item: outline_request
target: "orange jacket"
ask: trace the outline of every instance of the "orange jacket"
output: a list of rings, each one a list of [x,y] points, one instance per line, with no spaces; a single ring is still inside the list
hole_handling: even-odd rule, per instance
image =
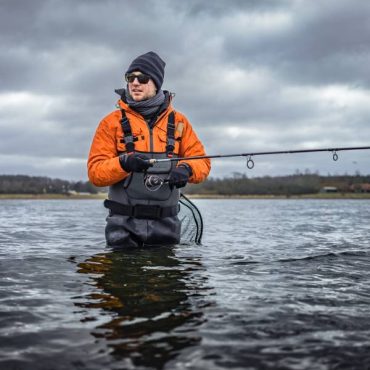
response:
[[[91,182],[97,186],[110,186],[124,179],[129,174],[121,168],[118,157],[119,153],[125,151],[125,144],[121,142],[123,136],[123,132],[120,121],[122,117],[120,109],[111,113],[101,121],[96,131],[91,147],[88,160],[88,175]],[[150,149],[150,130],[147,123],[141,115],[133,110],[125,103],[120,99],[118,103],[120,108],[124,109],[131,126],[133,136],[138,138],[135,142],[135,150],[143,152],[165,152],[167,140],[167,127],[168,115],[173,109],[171,105],[163,112],[161,113],[152,129],[153,147]],[[186,117],[179,112],[175,112],[175,148],[174,153],[181,157],[198,156],[205,155],[204,148]],[[188,182],[199,183],[206,179],[210,171],[211,165],[209,159],[201,159],[203,160],[181,161],[187,163],[192,169],[193,174]]]

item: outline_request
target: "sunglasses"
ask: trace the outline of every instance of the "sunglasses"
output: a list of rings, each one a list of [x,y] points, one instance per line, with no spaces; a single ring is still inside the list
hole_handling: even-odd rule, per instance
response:
[[[127,73],[125,76],[125,80],[129,83],[133,83],[136,78],[140,84],[147,84],[149,81],[151,77],[147,75],[143,74],[135,75],[137,74]]]

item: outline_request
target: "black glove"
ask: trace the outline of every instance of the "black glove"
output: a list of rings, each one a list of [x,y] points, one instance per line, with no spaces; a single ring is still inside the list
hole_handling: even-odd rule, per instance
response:
[[[146,170],[150,167],[154,165],[148,162],[149,158],[143,154],[134,153],[129,155],[127,154],[120,155],[119,158],[120,164],[123,170],[127,172],[142,172]]]
[[[168,182],[171,187],[175,186],[176,188],[180,188],[185,186],[186,185],[190,177],[192,174],[191,166],[182,164],[175,168],[171,171],[169,177]]]

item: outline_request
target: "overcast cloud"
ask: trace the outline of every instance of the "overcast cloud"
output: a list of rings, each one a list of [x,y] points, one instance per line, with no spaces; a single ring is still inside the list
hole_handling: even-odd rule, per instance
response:
[[[55,177],[73,180],[87,180],[86,160],[93,135],[100,120],[114,109],[118,97],[113,90],[123,86],[123,74],[134,57],[151,50],[156,51],[166,62],[166,74],[163,88],[175,93],[174,107],[187,115],[205,146],[208,154],[225,154],[241,152],[370,145],[370,3],[362,0],[239,0],[186,1],[174,0],[0,0],[0,174],[24,174]],[[212,177],[222,177],[238,171],[249,176],[292,174],[298,170],[333,174],[356,173],[369,174],[370,151],[340,152],[338,162],[332,162],[330,153],[297,155],[255,157],[256,167],[252,170],[246,169],[244,159],[213,160]]]

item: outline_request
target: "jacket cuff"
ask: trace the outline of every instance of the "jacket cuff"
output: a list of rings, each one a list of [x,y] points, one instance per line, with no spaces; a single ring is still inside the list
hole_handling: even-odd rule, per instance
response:
[[[193,174],[193,172],[191,166],[188,164],[183,162],[179,164],[178,167],[182,167],[186,169],[189,173],[189,179]]]

